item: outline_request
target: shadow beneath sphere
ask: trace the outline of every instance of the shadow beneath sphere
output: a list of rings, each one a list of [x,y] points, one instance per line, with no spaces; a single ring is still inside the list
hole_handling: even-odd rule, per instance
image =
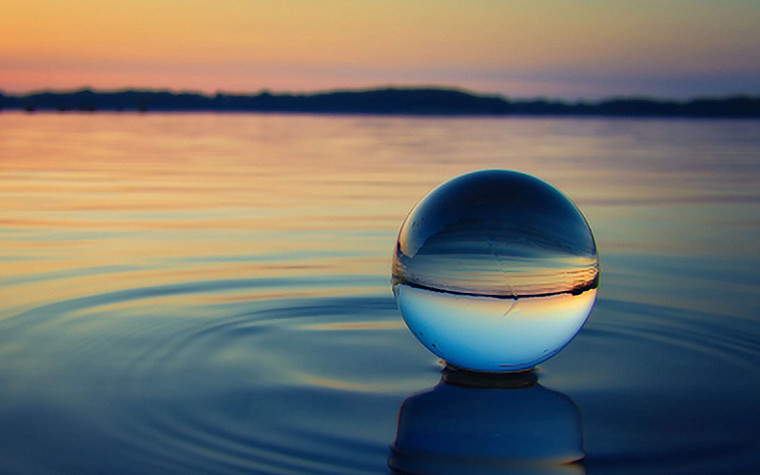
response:
[[[388,465],[392,473],[417,474],[546,474],[578,474],[585,473],[581,414],[572,400],[564,394],[547,389],[540,385],[534,372],[511,374],[481,374],[446,368],[440,382],[430,390],[411,396],[402,403],[398,413],[396,438],[391,447]]]

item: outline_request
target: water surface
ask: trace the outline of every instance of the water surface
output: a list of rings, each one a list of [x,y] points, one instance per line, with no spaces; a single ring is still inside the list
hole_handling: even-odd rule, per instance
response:
[[[760,123],[753,121],[336,117],[299,115],[131,114],[2,114],[0,123],[0,473],[387,473],[396,448],[440,436],[434,449],[416,444],[410,462],[421,463],[420,451],[437,449],[437,472],[480,473],[528,466],[574,473],[751,473],[760,471],[760,271]],[[481,168],[506,168],[532,174],[560,189],[580,207],[595,233],[602,271],[596,306],[577,338],[556,357],[539,365],[538,383],[530,388],[481,391],[439,384],[441,363],[405,329],[390,290],[390,262],[399,226],[413,205],[436,185],[458,174]],[[532,442],[508,450],[489,434]],[[421,423],[411,426],[396,418],[401,408]],[[485,436],[481,444],[461,443]]]

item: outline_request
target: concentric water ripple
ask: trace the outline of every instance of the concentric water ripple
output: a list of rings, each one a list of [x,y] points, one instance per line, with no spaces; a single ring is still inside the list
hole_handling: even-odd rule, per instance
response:
[[[327,279],[285,281],[252,279],[227,282],[198,282],[93,295],[36,308],[5,320],[0,343],[10,363],[23,366],[27,358],[36,358],[53,387],[67,387],[73,394],[53,402],[58,412],[85,419],[96,415],[99,423],[91,437],[107,436],[114,447],[108,458],[74,459],[62,452],[51,468],[65,467],[114,469],[123,464],[140,467],[143,473],[181,470],[186,473],[230,473],[251,471],[269,473],[373,473],[384,466],[385,449],[394,429],[394,414],[399,400],[419,385],[408,371],[398,369],[417,358],[415,345],[404,351],[388,352],[388,341],[411,339],[398,317],[390,295],[276,299],[213,303],[200,309],[162,306],[159,300],[185,297],[194,302],[198,294],[218,294],[231,288],[335,285]],[[14,355],[10,339],[22,339],[26,342]],[[62,333],[77,333],[62,344],[55,344]],[[158,299],[153,312],[143,304]],[[352,287],[363,278],[351,278]],[[77,346],[67,344],[76,338]]]
[[[181,471],[185,473],[376,473],[383,470],[395,429],[395,413],[402,400],[437,380],[435,361],[415,343],[401,321],[390,295],[375,295],[217,302],[184,315],[182,305],[146,311],[145,301],[219,293],[232,287],[280,285],[284,282],[253,280],[226,282],[199,282],[89,296],[33,309],[5,320],[0,343],[6,364],[21,372],[26,365],[41,372],[25,380],[30,385],[46,383],[57,390],[41,399],[39,388],[10,383],[12,390],[37,394],[28,401],[27,411],[55,414],[38,433],[48,437],[73,432],[97,445],[107,438],[109,450],[86,457],[62,444],[43,468],[116,471],[121,467],[138,467],[143,474]],[[577,403],[587,429],[586,446],[594,449],[585,464],[607,468],[612,461],[628,456],[630,466],[646,467],[658,451],[674,458],[673,465],[700,447],[700,461],[713,464],[754,460],[747,452],[745,433],[705,436],[703,432],[683,433],[671,439],[651,440],[646,412],[658,410],[658,425],[683,424],[678,412],[688,413],[688,408],[716,404],[725,396],[720,390],[720,379],[746,377],[760,362],[760,351],[751,337],[755,322],[744,322],[747,327],[716,325],[716,316],[663,307],[600,299],[589,323],[562,357],[539,368],[542,383],[562,390]],[[608,432],[614,424],[622,424],[614,432],[645,448],[640,458],[620,452],[619,446],[592,434]],[[705,431],[726,420],[729,410],[701,418]],[[618,409],[620,404],[639,405],[646,414],[633,420]],[[661,415],[659,404],[672,404],[671,415]],[[76,334],[77,346],[70,335],[58,344],[61,333]],[[24,339],[26,345],[13,347],[13,339]]]

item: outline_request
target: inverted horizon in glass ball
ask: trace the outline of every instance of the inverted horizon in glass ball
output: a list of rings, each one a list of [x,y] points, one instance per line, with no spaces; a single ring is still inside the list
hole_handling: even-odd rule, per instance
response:
[[[393,259],[392,280],[394,295],[407,326],[428,349],[451,365],[477,371],[512,371],[529,369],[560,351],[580,330],[594,305],[599,271],[596,244],[588,223],[575,205],[552,186],[530,175],[506,170],[484,170],[463,175],[442,184],[425,196],[408,215],[400,230]]]

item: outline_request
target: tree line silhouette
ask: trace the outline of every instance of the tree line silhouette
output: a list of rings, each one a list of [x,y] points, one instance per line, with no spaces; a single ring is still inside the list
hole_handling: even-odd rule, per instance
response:
[[[572,102],[542,98],[534,99],[510,99],[502,96],[478,94],[457,89],[435,88],[382,88],[378,89],[334,91],[299,94],[261,92],[257,94],[233,94],[219,93],[212,95],[189,92],[173,92],[166,90],[137,90],[97,91],[86,89],[67,92],[46,91],[17,95],[0,93],[0,110],[48,111],[89,111],[188,112],[214,111],[219,112],[258,112],[346,114],[509,116],[591,116],[658,117],[751,118],[760,118],[760,96],[742,95],[711,98],[700,98],[682,101],[642,97],[613,98],[597,101],[580,101]]]

